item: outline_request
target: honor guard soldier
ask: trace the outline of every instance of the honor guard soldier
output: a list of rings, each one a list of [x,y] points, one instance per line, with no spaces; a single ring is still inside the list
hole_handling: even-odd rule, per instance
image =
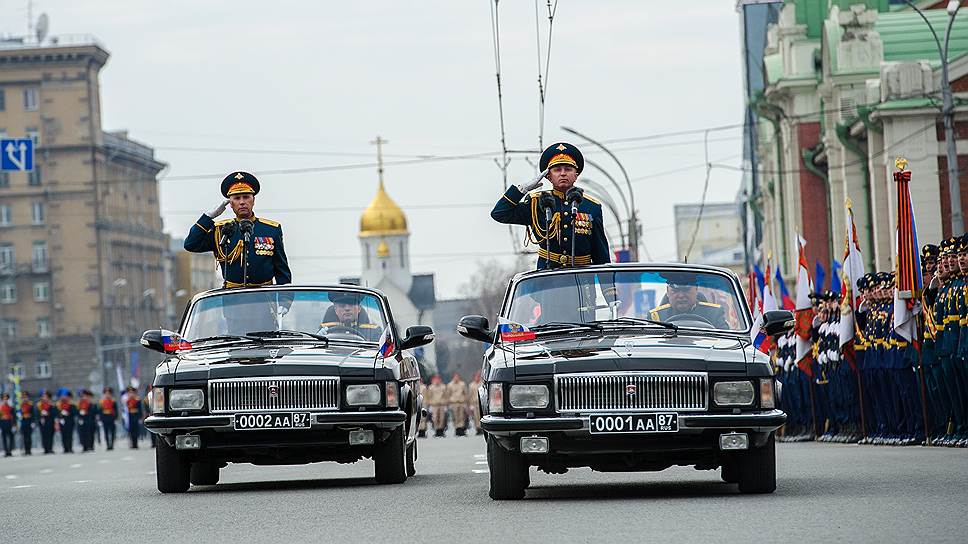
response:
[[[539,245],[537,269],[610,263],[611,259],[603,221],[602,204],[574,185],[584,167],[583,154],[574,146],[564,142],[552,144],[542,153],[539,163],[541,173],[530,182],[511,186],[492,209],[491,217],[501,223],[527,226],[527,241]],[[552,191],[537,191],[545,177],[552,183]]]
[[[58,424],[61,435],[62,448],[64,453],[73,453],[73,436],[77,413],[77,409],[72,400],[72,393],[68,390],[64,390],[60,396],[57,404],[58,418]]]
[[[141,400],[138,395],[136,390],[133,386],[129,386],[126,391],[125,403],[128,428],[128,432],[130,443],[130,448],[134,449],[138,449],[138,441],[140,433],[141,417],[142,412],[141,405]]]
[[[32,438],[34,425],[36,421],[36,412],[34,403],[30,399],[29,394],[25,391],[21,391],[21,402],[19,407],[20,415],[20,428],[22,439],[22,444],[25,455],[31,455],[32,445]]]
[[[229,288],[258,286],[291,283],[291,273],[284,249],[282,227],[277,222],[257,217],[254,213],[255,195],[260,191],[260,184],[256,177],[246,172],[233,172],[222,181],[221,192],[226,199],[212,210],[203,214],[192,227],[184,243],[184,249],[198,253],[213,252],[222,272],[225,287]],[[224,211],[229,204],[237,217],[216,222],[216,218]]]
[[[440,376],[435,374],[431,378],[431,384],[428,388],[425,399],[431,415],[432,422],[435,432],[435,437],[444,437],[447,424],[447,387],[442,381]]]
[[[42,446],[45,454],[50,454],[54,453],[53,446],[53,442],[55,431],[56,409],[49,392],[43,391],[37,404],[38,418]]]
[[[447,395],[450,405],[450,409],[455,429],[455,436],[466,436],[466,420],[467,386],[459,374],[455,372],[450,382],[447,386]]]
[[[113,391],[111,387],[105,387],[103,390],[103,395],[99,402],[98,413],[104,432],[106,448],[108,451],[113,450],[116,434],[116,422],[118,415],[118,405],[116,401],[113,397]]]
[[[94,451],[94,444],[96,429],[96,406],[93,399],[93,393],[86,389],[81,391],[81,397],[78,403],[78,435],[82,448],[82,452]]]
[[[2,436],[2,441],[5,457],[10,457],[15,446],[14,435],[14,431],[16,427],[16,409],[13,404],[8,393],[3,393],[0,397],[0,436]]]

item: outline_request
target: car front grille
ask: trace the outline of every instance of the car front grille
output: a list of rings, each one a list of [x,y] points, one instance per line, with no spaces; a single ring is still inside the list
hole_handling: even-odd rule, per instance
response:
[[[300,377],[288,378],[243,378],[210,380],[209,385],[209,408],[211,413],[223,413],[245,411],[335,410],[339,408],[340,392],[338,378]]]
[[[707,406],[708,377],[704,372],[618,372],[607,373],[568,374],[556,376],[556,394],[557,410],[561,412],[663,410],[686,411],[704,411]]]

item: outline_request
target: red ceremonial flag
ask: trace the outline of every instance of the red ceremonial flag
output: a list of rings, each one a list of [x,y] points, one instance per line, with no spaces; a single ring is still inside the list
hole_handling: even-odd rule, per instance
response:
[[[795,333],[797,338],[796,359],[798,365],[804,358],[812,355],[811,336],[811,329],[814,316],[811,301],[809,295],[812,289],[808,266],[804,249],[806,242],[798,233],[796,239],[798,250],[798,266],[796,290],[796,301],[795,316],[796,320]]]

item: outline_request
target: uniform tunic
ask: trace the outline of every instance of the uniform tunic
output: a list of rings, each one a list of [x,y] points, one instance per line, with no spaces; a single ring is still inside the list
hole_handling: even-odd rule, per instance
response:
[[[292,278],[284,248],[282,226],[277,222],[262,218],[252,218],[253,228],[248,245],[243,243],[243,235],[238,226],[238,219],[229,219],[216,222],[204,213],[192,227],[184,243],[184,248],[189,251],[199,253],[212,252],[220,266],[226,287],[258,286],[272,284],[274,279],[276,284],[290,284]],[[243,278],[243,253],[245,257],[247,278]],[[231,223],[233,228],[225,228]]]

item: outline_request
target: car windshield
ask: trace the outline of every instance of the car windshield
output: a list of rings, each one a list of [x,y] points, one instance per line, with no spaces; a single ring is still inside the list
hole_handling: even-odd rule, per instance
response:
[[[312,335],[322,335],[331,340],[344,340],[376,342],[386,327],[386,317],[378,298],[371,293],[349,290],[272,290],[263,291],[225,292],[198,300],[191,308],[183,336],[191,342],[209,338],[243,336],[274,338],[313,339]]]
[[[516,285],[506,317],[511,321],[534,328],[563,328],[562,324],[604,322],[617,319],[619,324],[634,326],[654,326],[642,320],[659,321],[685,327],[738,331],[749,329],[748,317],[737,293],[733,281],[726,275],[708,271],[707,270],[650,270],[571,273],[542,275],[522,280]]]

